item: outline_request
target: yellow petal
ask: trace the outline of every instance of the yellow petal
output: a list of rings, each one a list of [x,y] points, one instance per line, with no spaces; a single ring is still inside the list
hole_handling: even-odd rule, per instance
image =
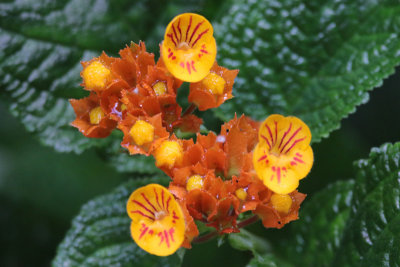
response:
[[[165,188],[157,184],[149,184],[149,185],[139,188],[132,193],[127,204],[127,211],[129,216],[132,220],[131,227],[131,235],[138,246],[149,253],[160,256],[167,256],[173,254],[181,245],[184,240],[185,226],[185,222],[182,210],[172,194]]]
[[[215,40],[213,36],[213,27],[207,19],[200,15],[192,13],[185,13],[175,17],[169,24],[166,29],[163,42],[161,46],[161,52],[162,58],[169,72],[178,79],[189,82],[197,82],[203,79],[209,72],[215,61],[217,49]]]

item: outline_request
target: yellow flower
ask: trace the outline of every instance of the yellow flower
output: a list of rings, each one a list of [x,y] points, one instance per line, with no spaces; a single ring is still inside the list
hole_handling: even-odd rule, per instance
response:
[[[175,17],[169,24],[166,29],[163,42],[161,46],[161,50],[162,58],[169,72],[178,79],[189,82],[197,82],[203,79],[209,72],[215,61],[217,49],[215,40],[213,36],[213,27],[207,19],[200,15],[192,13],[185,13]]]
[[[127,204],[127,213],[132,220],[131,225],[131,235],[138,246],[149,253],[160,256],[167,256],[172,254],[180,247],[184,240],[185,228],[185,222],[183,212],[179,204],[168,190],[162,186],[157,184],[149,184],[149,185],[139,188],[132,193]]]
[[[299,184],[299,180],[305,177],[309,172],[313,164],[313,152],[310,146],[311,137],[311,133],[307,125],[302,121],[295,117],[286,117],[279,115],[270,115],[261,125],[259,131],[259,142],[256,147],[253,154],[253,163],[258,176],[262,180],[264,184],[274,192],[280,194],[288,194],[295,190]]]

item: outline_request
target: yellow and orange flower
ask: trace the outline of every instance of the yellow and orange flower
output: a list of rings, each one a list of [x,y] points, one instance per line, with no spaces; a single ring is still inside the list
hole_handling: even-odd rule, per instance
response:
[[[264,183],[264,184],[274,192],[280,194],[287,194],[292,192],[299,186],[299,180],[304,178],[309,172],[313,164],[313,152],[310,146],[311,137],[311,133],[307,125],[302,121],[295,117],[286,117],[279,115],[270,115],[261,125],[259,131],[259,142],[254,150],[253,159],[254,167],[258,176]]]
[[[132,220],[131,225],[131,236],[139,247],[152,254],[160,256],[167,256],[172,254],[181,247],[185,237],[185,222],[184,213],[181,207],[172,194],[165,188],[157,184],[149,184],[149,185],[139,188],[132,193],[127,203],[127,213]]]
[[[166,67],[171,74],[182,81],[193,82],[197,82],[203,79],[209,72],[215,61],[217,49],[215,40],[213,36],[213,27],[207,19],[200,15],[192,13],[186,13],[177,16],[169,23],[166,29],[163,42],[161,46],[161,55]]]
[[[103,138],[109,136],[111,132],[116,126],[116,122],[108,117],[100,105],[100,101],[96,93],[91,92],[89,96],[79,100],[75,99],[70,99],[70,103],[74,110],[76,114],[76,119],[70,124],[77,128],[81,133],[87,137],[94,138]]]
[[[234,80],[238,74],[238,70],[229,70],[226,68],[219,66],[216,61],[210,71],[205,78],[198,82],[190,84],[190,92],[188,98],[189,102],[193,103],[202,111],[212,108],[218,107],[227,100],[233,97],[232,93],[232,89],[234,82]]]
[[[152,117],[141,116],[137,117],[130,114],[127,114],[125,118],[117,127],[124,133],[124,137],[121,143],[121,146],[127,148],[131,155],[136,154],[141,154],[150,155],[163,141],[169,137],[169,134],[166,130],[162,125],[162,121],[161,114],[158,114]]]

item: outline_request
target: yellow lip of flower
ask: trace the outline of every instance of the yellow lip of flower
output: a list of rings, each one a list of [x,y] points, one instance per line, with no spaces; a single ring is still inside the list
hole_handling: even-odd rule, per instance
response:
[[[178,79],[189,82],[197,82],[203,79],[209,72],[215,61],[217,49],[215,40],[213,36],[213,27],[207,19],[200,15],[192,13],[185,13],[175,17],[168,25],[166,29],[163,42],[161,46],[161,50],[162,58],[169,72]]]
[[[96,125],[98,125],[100,122],[105,116],[104,112],[103,111],[100,106],[97,107],[92,109],[89,114],[90,123]]]
[[[100,62],[98,61],[94,61],[91,63],[83,70],[82,75],[82,76],[86,90],[104,90],[111,76],[111,71]]]
[[[186,186],[187,191],[190,191],[196,189],[201,189],[203,187],[204,183],[204,182],[203,178],[199,175],[192,175],[188,180]]]
[[[167,140],[162,142],[160,146],[156,149],[154,156],[156,160],[156,166],[161,167],[161,166],[165,166],[171,168],[176,164],[174,163],[180,163],[178,162],[182,161],[183,155],[183,150],[181,145],[176,141],[173,141]]]
[[[221,76],[215,73],[211,72],[202,80],[203,85],[214,95],[219,95],[223,94],[226,82]]]
[[[277,194],[273,194],[271,197],[271,202],[274,208],[279,212],[287,214],[289,212],[293,202],[291,197],[288,195]]]
[[[184,240],[185,228],[185,222],[183,212],[179,204],[168,190],[162,186],[157,184],[149,184],[149,185],[139,188],[132,193],[127,203],[127,213],[132,220],[131,225],[131,235],[138,246],[149,253],[160,256],[167,256],[172,254],[180,247]]]
[[[280,194],[287,194],[295,190],[299,184],[299,180],[305,177],[309,172],[313,164],[313,152],[310,146],[311,137],[311,133],[307,125],[302,121],[295,117],[286,117],[279,115],[270,115],[261,125],[259,131],[259,141],[253,153],[253,163],[258,176],[264,183],[269,188],[274,192]]]
[[[129,132],[135,143],[140,146],[141,145],[152,142],[154,139],[154,126],[147,122],[143,120],[137,120]]]

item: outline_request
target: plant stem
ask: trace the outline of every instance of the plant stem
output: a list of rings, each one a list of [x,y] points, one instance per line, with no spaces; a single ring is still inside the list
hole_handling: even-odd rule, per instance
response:
[[[213,231],[201,236],[196,238],[191,242],[197,244],[206,242],[212,239],[218,235],[218,233],[217,231]],[[243,221],[242,221],[237,224],[238,228],[242,228],[247,226],[258,221],[259,217],[256,215],[253,216]]]
[[[194,112],[197,107],[195,104],[191,104],[185,111],[186,112],[184,112],[182,117],[186,115],[188,115]]]

